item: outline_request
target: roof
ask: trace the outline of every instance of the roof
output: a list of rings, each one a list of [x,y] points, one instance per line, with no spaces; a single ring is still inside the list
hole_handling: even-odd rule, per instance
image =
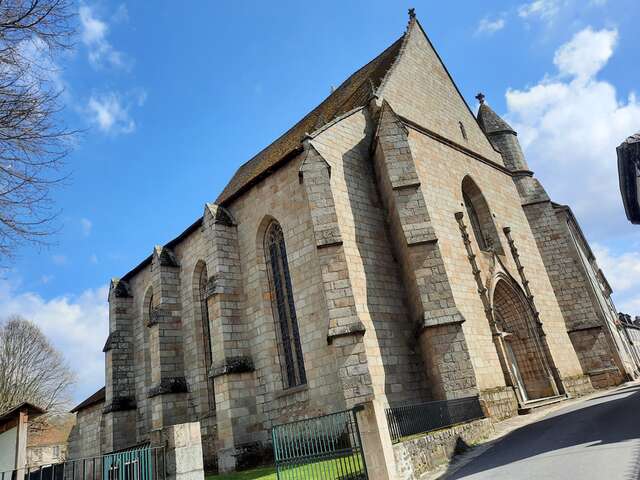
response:
[[[106,397],[105,392],[105,387],[103,387],[82,402],[71,410],[70,413],[74,413],[99,403],[104,402]]]
[[[621,143],[625,144],[629,144],[636,143],[640,142],[640,132],[630,136],[624,141]]]
[[[486,134],[501,132],[511,132],[515,133],[515,130],[505,121],[498,115],[485,103],[481,103],[477,116],[478,122]]]
[[[0,414],[0,424],[2,424],[9,420],[17,414],[22,411],[27,410],[27,413],[31,416],[38,416],[47,412],[45,410],[28,402],[23,402],[1,413]]]
[[[215,203],[223,204],[238,196],[265,176],[282,163],[292,158],[302,147],[302,141],[306,134],[315,131],[335,118],[355,108],[366,105],[372,94],[379,86],[400,52],[404,34],[377,57],[353,74],[336,89],[319,105],[279,138],[240,167],[217,199]]]
[[[59,445],[66,444],[70,433],[75,423],[75,416],[68,413],[66,414],[57,414],[53,415],[44,422],[38,422],[31,424],[27,440],[27,447],[38,447],[50,445]]]

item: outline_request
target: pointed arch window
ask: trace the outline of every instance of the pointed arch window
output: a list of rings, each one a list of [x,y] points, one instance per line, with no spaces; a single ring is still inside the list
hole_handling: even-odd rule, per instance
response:
[[[274,221],[267,229],[265,239],[265,254],[269,276],[273,311],[277,326],[278,348],[284,388],[290,388],[307,383],[306,376],[295,307],[293,296],[284,237],[280,224]]]
[[[467,192],[463,190],[463,199],[467,213],[470,222],[479,247],[482,250],[488,250],[488,246],[482,230],[478,214]]]
[[[208,275],[206,265],[200,271],[198,282],[199,306],[201,315],[203,347],[205,368],[205,374],[207,377],[207,391],[210,410],[215,410],[215,395],[213,381],[208,375],[212,364],[212,354],[210,328],[208,307],[207,298],[207,289]]]
[[[492,251],[499,254],[504,254],[490,208],[485,198],[477,184],[468,176],[463,179],[462,186],[462,195],[465,208],[479,248],[484,251]]]

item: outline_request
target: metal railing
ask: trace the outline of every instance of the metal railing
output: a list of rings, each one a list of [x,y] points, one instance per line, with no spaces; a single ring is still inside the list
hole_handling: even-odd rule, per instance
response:
[[[385,410],[387,421],[392,442],[396,443],[407,437],[440,429],[457,424],[483,418],[485,417],[480,404],[479,397],[474,396],[453,400],[435,401],[412,405],[392,407]]]
[[[356,410],[348,410],[331,414],[276,426],[272,430],[272,438],[277,476],[278,480],[300,479],[309,480],[364,480],[368,478],[356,416]]]
[[[166,460],[164,447],[153,447],[145,446],[99,456],[75,459],[55,464],[24,468],[10,471],[0,472],[0,480],[166,480]]]

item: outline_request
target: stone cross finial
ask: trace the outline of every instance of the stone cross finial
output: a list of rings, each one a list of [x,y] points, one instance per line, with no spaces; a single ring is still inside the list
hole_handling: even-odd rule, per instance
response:
[[[416,14],[415,12],[415,8],[411,8],[408,10],[409,18],[411,19],[415,18]]]
[[[484,104],[485,100],[485,95],[481,92],[477,94],[475,98],[478,100],[481,105]]]

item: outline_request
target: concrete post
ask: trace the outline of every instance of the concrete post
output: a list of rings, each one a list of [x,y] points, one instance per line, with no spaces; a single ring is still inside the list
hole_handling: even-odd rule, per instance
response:
[[[204,480],[204,473],[200,426],[199,422],[193,422],[168,426],[151,432],[152,447],[165,447],[165,454],[166,480]]]
[[[356,408],[356,413],[367,471],[370,480],[393,480],[398,478],[394,453],[383,404],[378,400],[374,400],[360,405]]]

